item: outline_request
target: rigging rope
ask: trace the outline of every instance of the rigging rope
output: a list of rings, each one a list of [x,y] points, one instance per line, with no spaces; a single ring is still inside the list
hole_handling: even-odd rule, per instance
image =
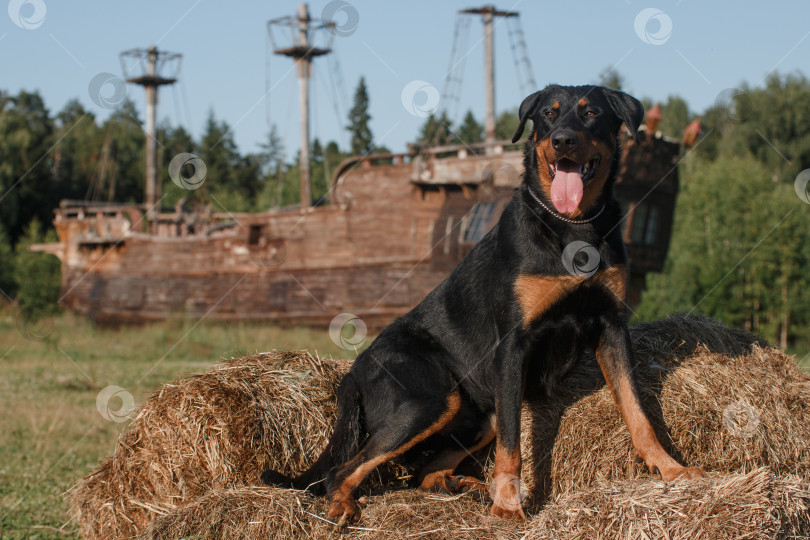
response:
[[[536,91],[537,85],[533,72],[528,53],[528,47],[527,47],[519,16],[514,18],[516,19],[513,24],[517,43],[517,48],[521,57],[521,60],[524,66],[526,78],[529,87],[527,93]]]

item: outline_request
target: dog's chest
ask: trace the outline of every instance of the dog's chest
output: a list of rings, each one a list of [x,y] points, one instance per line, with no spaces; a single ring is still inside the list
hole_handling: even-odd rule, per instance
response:
[[[521,310],[524,326],[528,326],[534,321],[541,317],[553,306],[570,294],[580,288],[587,285],[599,287],[609,291],[620,302],[625,302],[626,298],[627,271],[625,266],[614,266],[597,272],[589,277],[570,275],[544,275],[522,274],[517,277],[514,286],[514,292]]]

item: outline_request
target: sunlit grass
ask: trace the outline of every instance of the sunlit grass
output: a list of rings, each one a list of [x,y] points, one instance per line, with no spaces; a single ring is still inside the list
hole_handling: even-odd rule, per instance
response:
[[[356,353],[340,349],[330,340],[328,329],[318,330],[303,328],[283,329],[262,324],[219,323],[176,320],[141,327],[99,328],[83,318],[68,313],[31,329],[20,325],[13,312],[0,311],[0,513],[0,538],[77,538],[77,527],[70,521],[64,492],[113,450],[118,433],[129,423],[106,421],[95,405],[100,390],[110,385],[119,386],[131,394],[138,405],[163,383],[188,373],[203,371],[224,358],[269,350],[306,349],[319,355],[340,358],[354,357]]]

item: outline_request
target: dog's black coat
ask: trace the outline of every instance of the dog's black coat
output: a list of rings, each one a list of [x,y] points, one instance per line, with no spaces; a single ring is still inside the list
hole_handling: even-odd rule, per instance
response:
[[[551,393],[554,383],[579,359],[585,349],[604,348],[606,378],[628,374],[631,361],[625,304],[604,284],[588,278],[530,321],[515,292],[520,276],[542,276],[546,279],[571,278],[562,261],[565,247],[575,241],[585,242],[599,251],[599,272],[628,264],[620,232],[621,212],[611,193],[619,162],[618,131],[624,123],[635,138],[644,113],[640,103],[626,94],[595,86],[564,87],[550,86],[524,99],[519,111],[520,123],[514,138],[519,139],[529,118],[534,131],[526,141],[523,180],[494,228],[475,246],[454,271],[413,310],[391,323],[357,359],[338,390],[339,413],[333,437],[315,465],[294,481],[268,470],[263,479],[269,483],[287,483],[318,492],[324,488],[337,500],[341,489],[352,492],[359,482],[346,480],[362,465],[376,456],[396,455],[399,449],[432,426],[448,410],[448,396],[457,392],[462,402],[457,413],[430,441],[435,445],[473,446],[494,416],[499,451],[519,452],[520,406],[527,377],[539,382]],[[554,215],[548,192],[540,182],[537,144],[563,129],[612,148],[612,155],[603,157],[601,167],[609,167],[607,178],[592,208],[582,218],[601,212],[592,222],[569,223]],[[545,203],[546,209],[531,195],[530,190]],[[339,507],[329,515],[340,515]]]

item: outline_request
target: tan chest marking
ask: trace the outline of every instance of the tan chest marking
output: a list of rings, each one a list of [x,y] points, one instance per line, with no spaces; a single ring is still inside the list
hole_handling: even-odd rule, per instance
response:
[[[574,276],[519,275],[515,282],[514,290],[523,315],[524,326],[528,326],[561,299],[585,282],[590,282],[602,284],[613,293],[618,301],[625,302],[626,298],[626,288],[627,274],[625,266],[616,266],[600,272],[589,278]]]

